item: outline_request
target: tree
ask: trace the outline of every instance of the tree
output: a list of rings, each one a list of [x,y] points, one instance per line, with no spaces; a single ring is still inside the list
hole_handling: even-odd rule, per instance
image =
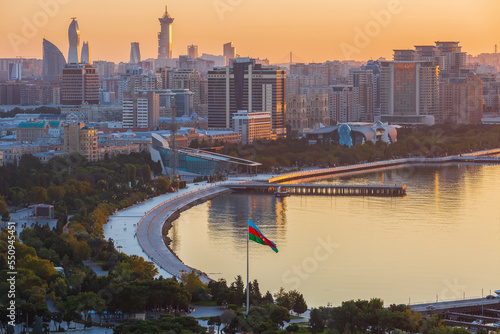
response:
[[[295,300],[293,307],[293,311],[297,313],[297,315],[299,315],[307,311],[307,305],[302,294],[299,294]]]
[[[43,326],[42,319],[36,315],[35,320],[32,333],[39,334],[43,334]]]
[[[246,300],[244,292],[245,289],[243,281],[241,275],[237,275],[235,282],[232,283],[230,289],[234,291],[235,295],[234,296],[234,304],[235,304],[239,307],[241,307],[245,301]]]
[[[144,183],[149,183],[151,180],[151,169],[149,165],[147,164],[146,164],[142,166],[141,171],[142,176]]]
[[[311,311],[310,316],[309,326],[310,326],[312,333],[319,333],[323,332],[324,328],[324,319],[322,315],[320,310],[315,308]]]
[[[52,203],[63,200],[65,195],[65,189],[63,188],[65,187],[52,185],[48,187],[47,192],[48,197]]]
[[[46,203],[48,200],[47,190],[45,188],[41,187],[34,187],[29,191],[29,195],[28,195],[30,203]]]

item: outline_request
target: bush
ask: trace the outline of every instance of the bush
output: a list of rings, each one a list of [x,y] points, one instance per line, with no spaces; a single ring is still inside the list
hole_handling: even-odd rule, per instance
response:
[[[286,327],[286,331],[291,332],[297,332],[299,330],[299,326],[296,324],[290,324],[290,325]]]

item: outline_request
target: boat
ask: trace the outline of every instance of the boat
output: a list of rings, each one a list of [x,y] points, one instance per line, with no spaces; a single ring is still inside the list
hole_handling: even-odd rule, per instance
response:
[[[280,189],[283,187],[279,186],[277,191],[275,192],[275,196],[278,197],[287,197],[291,195],[289,192],[283,191]]]

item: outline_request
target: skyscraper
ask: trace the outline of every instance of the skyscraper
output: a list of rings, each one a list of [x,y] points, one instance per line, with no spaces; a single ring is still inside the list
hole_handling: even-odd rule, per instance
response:
[[[230,65],[230,61],[231,59],[235,59],[235,47],[233,46],[233,42],[230,42],[223,45],[223,54],[225,58],[226,62],[226,66],[228,66]]]
[[[373,70],[361,69],[351,69],[349,72],[349,83],[353,88],[355,109],[354,113],[358,115],[359,119],[355,121],[369,122],[373,122],[374,118],[374,98],[373,94],[374,88]]]
[[[381,78],[381,107],[382,121],[415,124],[429,124],[428,122],[434,123],[434,117],[438,117],[438,79],[439,71],[438,66],[432,62],[426,61],[412,61],[408,62],[388,61],[382,61],[380,64]]]
[[[76,64],[80,63],[80,53],[79,49],[80,37],[80,33],[78,24],[76,20],[76,18],[72,18],[72,21],[69,27],[68,31],[69,45],[68,64]]]
[[[132,42],[131,45],[130,59],[130,63],[137,64],[141,61],[141,57],[139,43],[137,42]]]
[[[172,26],[174,19],[170,16],[168,12],[168,8],[166,6],[164,15],[159,19],[161,26],[161,30],[158,34],[158,41],[159,45],[158,50],[158,59],[167,59],[165,58],[172,59]]]
[[[45,39],[43,39],[43,76],[45,80],[49,82],[53,81],[61,74],[63,69],[66,64],[66,60],[60,50],[52,43]]]
[[[286,106],[286,71],[273,66],[267,67],[255,63],[255,59],[243,58],[237,58],[234,62],[232,67],[217,67],[208,72],[208,128],[230,128],[232,124],[232,115],[239,110],[255,111],[259,112],[264,111],[271,112],[273,134],[280,138],[286,134],[285,122]]]
[[[193,59],[197,59],[198,57],[198,46],[196,45],[189,45],[188,48],[188,54],[189,58]]]
[[[91,55],[89,46],[88,42],[83,42],[83,44],[81,52],[81,63],[87,64],[91,64]]]

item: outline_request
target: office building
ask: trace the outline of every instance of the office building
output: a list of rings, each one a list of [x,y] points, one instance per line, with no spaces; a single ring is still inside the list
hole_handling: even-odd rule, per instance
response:
[[[241,134],[241,140],[243,144],[252,144],[256,140],[262,139],[267,140],[271,139],[272,134],[271,127],[271,112],[249,112],[245,110],[238,110],[233,116],[233,131]]]
[[[172,27],[174,19],[170,16],[168,12],[168,8],[166,6],[163,17],[159,18],[161,29],[160,33],[158,33],[158,59],[172,59]]]
[[[78,24],[76,20],[76,18],[72,18],[72,21],[69,27],[68,32],[69,43],[68,64],[79,64],[80,62],[80,51],[79,47],[80,39],[80,33]]]
[[[255,60],[247,58],[238,58],[234,62],[232,67],[216,67],[208,73],[208,128],[232,128],[232,116],[239,110],[248,110],[252,112],[271,112],[273,134],[277,137],[285,136],[286,132],[286,94],[285,90],[286,84],[286,71],[275,67],[265,67],[259,64],[255,64]]]
[[[188,57],[191,59],[197,59],[198,57],[198,46],[196,45],[189,45],[188,48]]]
[[[123,128],[141,128],[156,129],[159,125],[159,104],[160,100],[159,96],[159,92],[151,91],[138,91],[134,93],[125,93],[122,104],[123,108],[122,121]]]
[[[133,42],[131,43],[130,62],[132,64],[138,64],[140,61],[141,63],[141,58],[140,47],[138,42]]]
[[[86,64],[92,64],[91,57],[90,48],[88,42],[83,42],[83,44],[81,54],[81,63]]]
[[[438,84],[439,68],[433,62],[425,61],[397,62],[398,61],[380,61],[381,80],[381,113],[382,121],[415,124],[428,124],[429,120],[435,119],[438,115]],[[404,122],[405,117],[409,120]]]
[[[231,60],[235,59],[236,55],[235,54],[235,47],[233,46],[233,42],[230,42],[223,45],[223,55],[225,58],[225,64],[226,66],[230,66],[230,64]]]
[[[88,103],[89,104],[99,104],[99,74],[95,73],[97,69],[88,64],[68,64],[63,70],[62,76],[61,101],[63,105],[79,105]]]
[[[22,78],[22,64],[18,63],[11,63],[10,65],[9,63],[8,80],[11,81],[20,81]]]
[[[45,81],[50,82],[57,80],[60,78],[63,69],[66,64],[66,61],[62,53],[54,44],[47,40],[43,38],[43,77]]]

